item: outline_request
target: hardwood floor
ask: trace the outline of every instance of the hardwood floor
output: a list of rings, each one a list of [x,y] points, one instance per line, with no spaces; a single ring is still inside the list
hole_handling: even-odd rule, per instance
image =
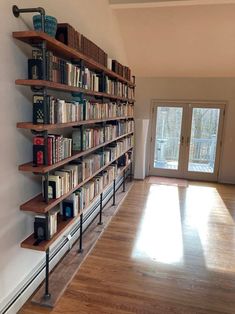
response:
[[[168,185],[157,185],[136,181],[119,210],[87,259],[82,265],[79,271],[54,309],[50,310],[33,306],[28,302],[20,312],[26,314],[33,313],[37,314],[44,313],[90,313],[94,314],[135,313],[142,314],[153,313],[165,314],[172,313],[198,314],[211,313],[235,313],[235,186],[189,182],[188,187],[180,187]]]

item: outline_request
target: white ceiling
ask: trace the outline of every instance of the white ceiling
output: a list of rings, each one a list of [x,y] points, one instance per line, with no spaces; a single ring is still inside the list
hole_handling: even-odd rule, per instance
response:
[[[119,8],[117,9],[123,8],[121,9],[127,8],[156,7],[180,6],[191,5],[206,5],[210,4],[211,5],[224,4],[228,4],[235,3],[235,0],[109,0],[109,2],[112,8]]]
[[[212,1],[210,0],[204,0],[202,5],[184,5],[176,6],[175,2],[199,2],[202,0],[167,0],[163,1],[133,0],[110,0],[117,16],[125,46],[129,63],[136,76],[159,77],[235,77],[235,4],[217,4],[219,2],[227,0],[213,0],[213,4],[217,3],[216,5],[205,5],[205,1]],[[168,3],[167,6],[159,7],[159,3]],[[157,6],[148,6],[150,3],[158,4]],[[118,1],[119,7],[115,7]],[[170,2],[175,4],[169,6]],[[127,6],[129,2],[132,6]]]

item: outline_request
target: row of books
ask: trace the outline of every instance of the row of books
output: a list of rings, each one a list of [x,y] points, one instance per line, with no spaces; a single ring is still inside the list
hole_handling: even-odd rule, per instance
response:
[[[110,78],[107,76],[103,76],[90,70],[86,67],[81,67],[80,65],[69,62],[54,55],[49,51],[47,52],[46,73],[46,80],[58,83],[93,91],[96,92],[108,93],[117,96],[133,99],[133,88],[128,87],[128,85]],[[43,80],[43,69],[42,54],[40,50],[33,50],[32,58],[28,60],[28,79]]]
[[[91,148],[95,147],[104,143],[115,139],[120,136],[134,131],[134,123],[131,119],[127,121],[117,121],[110,123],[105,126],[101,126],[90,128],[85,127],[85,128],[80,127],[73,131],[72,138],[66,138],[61,135],[53,134],[49,134],[47,140],[42,136],[38,135],[33,137],[33,163],[35,166],[46,165],[52,165],[62,160],[72,156],[72,151],[84,151]]]
[[[108,67],[111,70],[124,78],[130,81],[131,79],[131,72],[130,68],[121,64],[116,60],[109,60],[111,58],[108,58]]]
[[[84,210],[89,207],[89,206],[96,196],[98,196],[118,175],[123,166],[125,166],[130,163],[132,156],[132,151],[124,154],[114,163],[110,165],[101,173],[93,178],[89,181],[83,186],[70,195],[65,199],[56,207],[51,211],[49,213],[48,217],[45,215],[36,215],[34,222],[34,235],[35,239],[39,242],[45,240],[50,240],[54,235],[57,231],[58,219],[58,213],[65,220],[70,219],[77,216]]]
[[[79,211],[82,211],[89,207],[89,206],[95,197],[100,194],[107,185],[113,181],[116,176],[117,172],[117,164],[115,163],[107,167],[105,171],[101,174],[93,178],[80,189],[78,190],[79,196]]]
[[[126,103],[118,103],[114,102],[102,103],[86,100],[76,101],[69,102],[62,99],[59,99],[52,96],[47,96],[46,100],[47,106],[46,114],[44,111],[44,97],[41,95],[33,95],[33,124],[39,124],[43,123],[50,124],[62,123],[77,122],[87,120],[93,120],[120,117],[132,117],[134,113],[134,108],[132,104]]]
[[[94,43],[82,34],[75,30],[70,24],[64,23],[58,23],[57,28],[56,39],[74,49],[78,51],[91,58],[97,62],[107,67],[107,53],[106,53],[99,47]]]
[[[102,144],[108,141],[114,140],[116,138],[120,136],[134,131],[134,120],[129,120],[127,121],[116,121],[108,123],[106,126],[100,126],[88,128],[89,127],[81,127],[74,130],[72,134],[73,150],[76,151],[80,151],[89,149]]]
[[[91,58],[95,61],[101,64],[126,79],[131,81],[131,72],[129,67],[123,65],[116,60],[111,59],[104,51],[89,39],[74,29],[71,25],[64,23],[60,23],[57,27],[56,39],[62,42],[72,48],[78,51]]]
[[[105,76],[105,79],[103,92],[107,93],[108,94],[117,96],[129,99],[134,99],[134,89],[129,87],[128,85],[124,84],[121,82],[110,79],[108,76]]]
[[[116,102],[105,103],[91,102],[87,100],[85,101],[84,102],[84,120],[93,120],[110,118],[123,117],[133,117],[134,112],[134,108],[132,104],[126,103],[114,103]]]
[[[47,141],[46,140],[43,136],[34,136],[33,139],[33,164],[36,166],[48,164],[49,165],[55,164],[56,163],[71,156],[72,154],[72,139],[63,137],[63,135],[48,135]],[[46,164],[46,159],[47,159],[47,163]]]
[[[126,138],[119,141],[118,140],[116,144],[106,148],[104,151],[97,152],[83,159],[80,158],[66,165],[62,168],[57,170],[52,174],[49,175],[48,182],[48,199],[56,199],[67,193],[74,188],[80,183],[89,177],[100,169],[107,164],[114,160],[130,147],[132,147],[132,138]],[[45,183],[45,179],[43,176],[42,181],[42,187],[43,195],[45,195],[46,184]]]
[[[117,159],[119,155],[120,156],[122,152],[127,150],[128,148],[133,146],[133,136],[132,136],[120,140],[107,146],[103,149],[100,151],[90,155],[82,159],[81,163],[82,165],[82,180],[84,180],[88,178],[99,169],[106,165],[107,164],[111,161]]]
[[[67,198],[63,201],[62,201],[60,205],[60,209],[61,215],[65,216],[65,209],[70,203],[69,216],[67,213],[66,217],[73,218],[71,217],[76,217],[77,214],[80,213],[90,205],[94,198],[98,195],[116,178],[123,166],[125,166],[131,162],[132,155],[131,151],[123,155],[118,159],[116,163],[114,163],[109,166],[100,174],[91,179],[90,181],[80,188]]]

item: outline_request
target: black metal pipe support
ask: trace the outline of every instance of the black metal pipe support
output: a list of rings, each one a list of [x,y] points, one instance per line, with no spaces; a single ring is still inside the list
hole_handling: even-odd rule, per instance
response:
[[[126,190],[126,172],[124,169],[123,174],[123,192],[127,191]]]
[[[133,165],[131,161],[130,166],[130,171],[129,169],[130,173],[129,171],[129,178],[131,182],[133,178],[132,172],[133,170]]]
[[[45,8],[40,7],[34,8],[26,8],[18,9],[20,8],[16,5],[13,5],[12,8],[13,15],[18,18],[19,17],[21,13],[36,13],[36,12],[40,14],[41,16],[42,30],[44,33],[45,29],[45,17],[46,13],[44,9]]]
[[[51,295],[49,292],[49,247],[46,251],[46,266],[45,273],[46,271],[45,278],[45,290],[44,299],[48,299],[52,296]]]
[[[99,217],[99,221],[98,225],[102,225],[103,224],[102,220],[102,216],[103,204],[103,193],[101,193],[100,196],[100,206]]]
[[[113,185],[113,206],[117,205],[116,204],[116,181],[114,178]]]
[[[83,239],[83,213],[81,213],[80,216],[80,231],[79,244],[79,248],[78,252],[81,253],[83,252],[83,247],[82,243],[83,245],[82,239],[83,241],[82,237]]]

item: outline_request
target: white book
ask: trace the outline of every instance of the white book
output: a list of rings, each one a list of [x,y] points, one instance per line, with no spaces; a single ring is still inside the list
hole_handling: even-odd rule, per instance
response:
[[[62,194],[65,194],[69,192],[69,176],[68,172],[60,170],[59,171],[55,171],[55,175],[59,175],[62,179],[63,177],[63,191],[64,193]]]
[[[112,58],[108,57],[107,62],[107,68],[110,70],[112,70]]]

